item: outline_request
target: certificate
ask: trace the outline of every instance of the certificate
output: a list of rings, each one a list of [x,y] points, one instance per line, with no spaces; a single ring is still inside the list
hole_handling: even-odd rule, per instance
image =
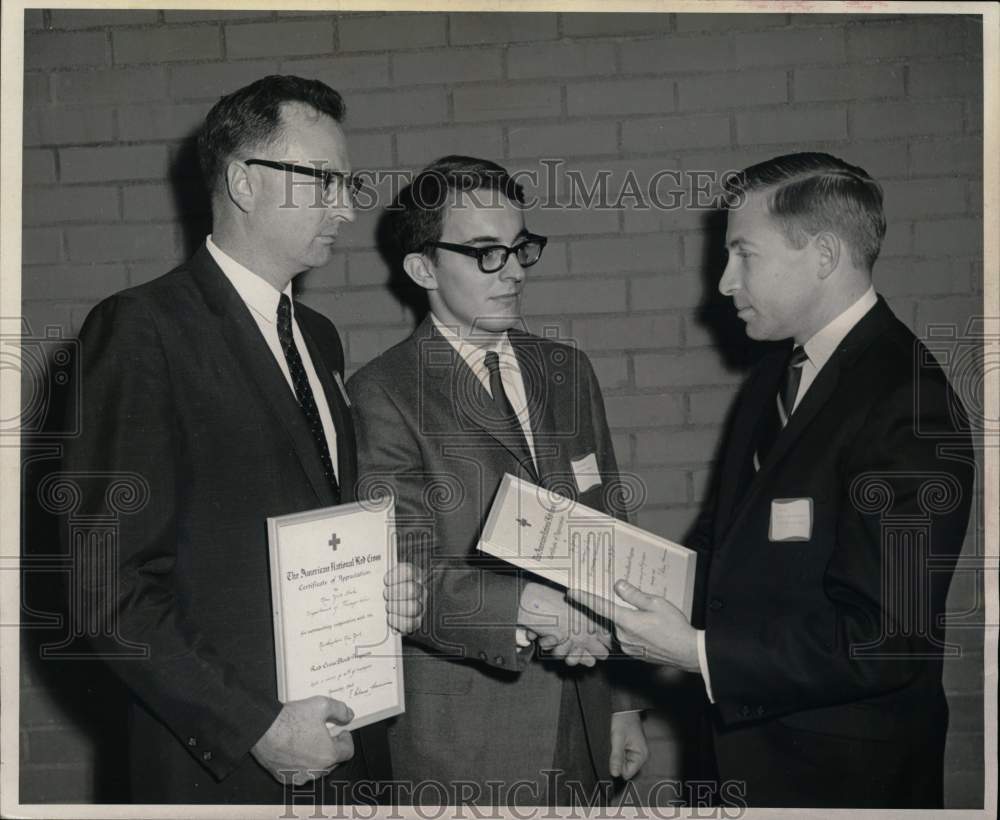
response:
[[[355,503],[268,518],[269,549],[278,692],[281,703],[322,695],[345,702],[353,711],[356,718],[344,730],[358,728],[404,712],[401,640],[388,626],[384,598],[384,576],[396,559],[392,500],[381,503]]]
[[[634,608],[614,592],[614,581],[624,579],[645,593],[661,596],[683,611],[690,622],[697,555],[694,551],[511,475],[507,474],[502,481],[483,530],[478,547],[481,551],[529,571],[563,587],[579,588],[626,608]]]

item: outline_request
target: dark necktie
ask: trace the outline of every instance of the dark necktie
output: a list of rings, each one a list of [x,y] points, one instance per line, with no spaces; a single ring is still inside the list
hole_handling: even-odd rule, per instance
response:
[[[801,379],[803,365],[809,359],[802,346],[796,346],[791,354],[771,410],[765,413],[765,417],[762,421],[762,428],[754,456],[755,470],[759,470],[773,446],[780,432],[787,424],[793,410]]]
[[[533,460],[523,430],[506,394],[503,385],[498,353],[490,350],[485,357],[485,363],[489,376],[489,384],[493,399],[494,415],[507,441],[520,455],[519,459],[523,465],[532,475],[536,474]]]
[[[277,327],[279,339],[290,373],[296,397],[305,417],[318,450],[325,474],[338,502],[340,498],[340,491],[314,395],[298,350],[294,342],[292,328],[291,301],[285,293],[280,298],[277,313]]]

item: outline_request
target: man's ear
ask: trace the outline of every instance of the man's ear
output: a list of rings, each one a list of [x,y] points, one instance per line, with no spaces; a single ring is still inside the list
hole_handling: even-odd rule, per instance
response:
[[[420,287],[429,291],[436,290],[438,286],[433,268],[426,256],[422,253],[414,252],[406,255],[403,260],[403,267],[408,276]]]
[[[249,212],[253,209],[254,187],[250,177],[248,166],[239,161],[231,161],[226,168],[226,177],[227,193],[231,201],[244,212]]]
[[[835,233],[828,231],[822,231],[813,238],[814,247],[817,253],[818,263],[818,275],[820,279],[825,279],[829,276],[838,268],[843,247],[840,239]]]

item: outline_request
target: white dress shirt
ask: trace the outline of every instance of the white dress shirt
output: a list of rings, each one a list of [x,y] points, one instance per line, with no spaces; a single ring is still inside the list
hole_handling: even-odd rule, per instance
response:
[[[269,283],[232,258],[218,247],[209,235],[206,240],[207,249],[249,310],[294,396],[294,386],[277,330],[277,310],[281,294]],[[338,470],[336,431],[324,391],[296,321],[295,317],[291,283],[284,290],[292,305],[292,326],[293,340],[302,360],[309,384],[314,396],[335,474]]]
[[[860,298],[802,345],[807,358],[803,364],[800,382],[793,406],[793,412],[798,406],[823,367],[846,336],[877,303],[875,289],[871,286]],[[699,666],[710,702],[714,703],[705,644],[705,630],[697,630],[697,645]]]
[[[451,344],[480,381],[488,394],[492,395],[489,382],[489,373],[485,365],[485,357],[488,352],[496,352],[499,358],[501,379],[506,395],[522,429],[534,463],[537,469],[537,461],[524,382],[517,358],[506,332],[501,335],[498,340],[489,344],[475,344],[475,335],[471,342],[454,328],[446,326],[432,312],[431,317],[435,327]]]

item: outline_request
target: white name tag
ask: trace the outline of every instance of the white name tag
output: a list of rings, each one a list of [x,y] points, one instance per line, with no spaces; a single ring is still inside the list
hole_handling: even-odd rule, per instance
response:
[[[808,541],[811,537],[813,518],[813,498],[808,498],[772,499],[769,532],[769,541]]]
[[[571,465],[573,469],[578,491],[582,493],[593,487],[601,484],[601,478],[595,454],[591,453],[581,458],[571,460]]]

